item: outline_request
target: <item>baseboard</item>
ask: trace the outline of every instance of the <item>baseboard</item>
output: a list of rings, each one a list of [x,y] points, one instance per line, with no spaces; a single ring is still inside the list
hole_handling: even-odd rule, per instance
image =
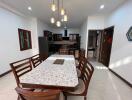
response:
[[[10,70],[2,74],[0,74],[0,78],[6,75],[12,71],[13,70]]]
[[[132,84],[122,77],[114,71],[113,70],[109,68],[110,71],[119,78],[132,88]]]

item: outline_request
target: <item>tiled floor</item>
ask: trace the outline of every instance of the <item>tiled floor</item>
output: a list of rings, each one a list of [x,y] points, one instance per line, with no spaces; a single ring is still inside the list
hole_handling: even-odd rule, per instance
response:
[[[95,68],[95,70],[91,81],[90,84],[88,91],[87,100],[132,100],[132,88],[131,88],[123,82],[110,72],[103,65],[96,62],[92,62],[92,63]],[[16,100],[17,96],[17,95],[14,89],[16,86],[14,77],[12,73],[9,74],[1,78],[0,79],[0,100]],[[83,98],[81,97],[68,97],[68,100],[83,100]]]

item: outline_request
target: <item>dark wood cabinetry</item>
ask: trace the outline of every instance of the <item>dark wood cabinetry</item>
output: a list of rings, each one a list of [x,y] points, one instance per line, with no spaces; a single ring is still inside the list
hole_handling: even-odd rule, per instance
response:
[[[53,41],[62,41],[62,34],[53,34]]]
[[[49,55],[48,56],[57,52],[60,52],[58,51],[64,47],[64,46],[68,48],[65,48],[69,51],[67,52],[74,52],[75,50],[79,50],[80,48],[80,38],[79,34],[70,34],[69,37],[62,37],[62,34],[51,34],[53,33],[47,30],[44,30],[44,35],[43,37],[39,37],[39,52],[42,57],[42,59],[45,55]]]
[[[53,40],[52,32],[48,31],[49,30],[44,30],[44,36],[46,40],[51,41]]]
[[[49,51],[48,40],[47,41],[45,37],[40,37],[38,38],[39,42],[39,51],[41,59],[45,60],[49,55]]]
[[[75,47],[76,49],[80,49],[80,38],[79,34],[69,34],[69,40],[72,41],[76,41]]]

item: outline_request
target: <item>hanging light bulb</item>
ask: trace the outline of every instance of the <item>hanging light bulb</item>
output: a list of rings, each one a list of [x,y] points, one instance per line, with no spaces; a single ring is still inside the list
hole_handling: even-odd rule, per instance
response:
[[[68,16],[66,15],[64,15],[64,21],[67,22],[68,20]]]
[[[56,22],[57,27],[61,27],[61,22],[59,21]]]
[[[53,4],[51,6],[52,11],[55,12],[56,10],[56,6],[57,5]]]
[[[66,13],[65,12],[64,8],[61,8],[61,14],[62,16]]]
[[[55,18],[52,17],[51,19],[51,23],[54,24],[55,22]]]
[[[53,2],[51,6],[51,9],[54,13],[56,10],[56,6],[54,0],[53,1]]]

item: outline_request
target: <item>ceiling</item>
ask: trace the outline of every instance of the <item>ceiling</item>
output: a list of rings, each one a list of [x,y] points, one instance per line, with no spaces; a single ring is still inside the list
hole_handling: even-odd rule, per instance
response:
[[[64,0],[64,6],[67,10],[68,16],[69,16],[69,20],[67,24],[69,28],[79,28],[85,20],[86,19],[88,15],[101,14],[105,14],[109,13],[115,9],[127,0]],[[50,24],[50,20],[52,13],[52,11],[50,9],[50,5],[52,1],[53,0],[0,0],[2,2],[10,6],[27,15],[33,16],[38,18],[47,24],[51,27],[53,27],[54,26]],[[102,10],[99,9],[102,4],[106,5],[104,6],[106,7]],[[32,11],[27,10],[28,6],[30,6],[32,7]]]

